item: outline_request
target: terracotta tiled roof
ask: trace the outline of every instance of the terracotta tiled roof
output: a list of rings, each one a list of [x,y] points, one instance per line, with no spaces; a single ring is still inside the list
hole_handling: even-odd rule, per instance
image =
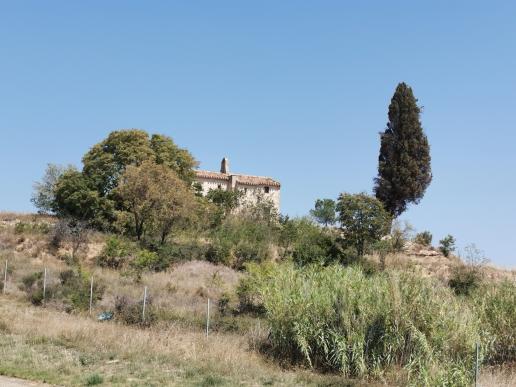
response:
[[[269,186],[280,187],[280,183],[277,181],[269,177],[235,174],[226,174],[218,172],[207,171],[203,170],[195,170],[196,176],[200,178],[219,180],[225,181],[229,180],[231,176],[235,176],[237,184],[244,185]]]
[[[195,170],[196,176],[202,178],[212,179],[221,180],[229,180],[230,175],[217,172],[208,171],[204,170]]]

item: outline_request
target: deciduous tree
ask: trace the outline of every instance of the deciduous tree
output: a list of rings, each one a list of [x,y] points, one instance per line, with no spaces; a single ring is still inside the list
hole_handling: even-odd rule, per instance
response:
[[[133,227],[137,238],[140,239],[146,231],[155,231],[159,236],[161,243],[165,242],[166,238],[170,233],[174,225],[192,218],[195,211],[196,198],[185,182],[177,176],[173,170],[162,164],[158,165],[151,161],[145,161],[139,166],[131,165],[127,166],[114,193],[120,199],[123,209],[131,214]]]
[[[315,203],[314,209],[310,210],[311,215],[318,223],[322,224],[326,227],[330,225],[334,225],[336,221],[336,204],[334,200],[330,199],[317,199]]]
[[[342,193],[337,201],[337,210],[344,239],[356,249],[358,257],[363,257],[365,250],[366,243],[371,243],[379,240],[388,233],[391,225],[391,217],[384,208],[382,203],[377,199],[364,193],[356,194]]]

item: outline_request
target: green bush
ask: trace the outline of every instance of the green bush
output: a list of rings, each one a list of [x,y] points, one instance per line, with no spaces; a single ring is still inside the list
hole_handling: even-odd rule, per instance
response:
[[[489,339],[489,343],[487,357],[487,362],[491,364],[512,363],[516,361],[516,283],[506,280],[499,283],[483,283],[471,292],[469,299],[474,309],[480,320],[482,329],[485,337]]]
[[[438,242],[440,243],[439,249],[444,256],[447,257],[455,250],[455,239],[452,235],[448,235]]]
[[[153,306],[151,296],[146,299],[145,319],[143,319],[143,300],[137,301],[125,296],[120,296],[115,299],[115,314],[116,318],[126,324],[130,325],[149,326],[156,320],[156,314]]]
[[[27,275],[22,278],[22,284],[21,289],[25,291],[30,302],[34,305],[41,305],[43,302],[43,277],[44,273],[42,272],[37,272]]]
[[[130,264],[132,268],[138,271],[142,271],[146,270],[153,271],[161,271],[166,269],[170,264],[166,257],[155,252],[146,250],[139,250],[135,257]]]
[[[477,288],[479,287],[482,281],[482,275],[479,267],[474,266],[460,263],[451,270],[451,275],[448,282],[449,285],[454,291],[457,295],[468,295]]]
[[[461,303],[450,290],[433,280],[396,272],[384,272],[379,275],[366,276],[360,268],[335,266],[298,269],[286,264],[264,269],[250,268],[251,274],[246,286],[254,290],[262,300],[270,328],[269,344],[274,355],[326,371],[339,372],[349,377],[381,376],[386,370],[403,369],[411,383],[419,385],[470,385],[472,374],[472,356],[475,343],[479,338],[479,329],[477,320],[470,310]]]
[[[98,385],[103,383],[103,379],[101,375],[97,374],[93,374],[89,376],[88,377],[86,380],[86,384],[87,386],[91,386]]]
[[[91,280],[91,278],[86,272],[71,270],[67,270],[60,273],[59,277],[60,281],[60,287],[58,295],[65,304],[68,310],[85,310],[89,308]],[[93,284],[93,303],[102,299],[105,288],[106,287],[97,280],[96,279]]]
[[[130,258],[136,249],[134,245],[126,240],[117,236],[113,236],[107,239],[106,244],[96,260],[98,265],[103,267],[107,267],[115,269],[121,268]]]
[[[52,227],[47,223],[41,222],[33,223],[29,223],[20,221],[15,224],[14,232],[17,234],[31,233],[38,234],[47,234],[51,231]]]
[[[239,269],[243,268],[245,262],[261,262],[271,257],[271,246],[275,239],[275,232],[274,225],[244,215],[240,216],[230,215],[212,232],[211,239],[211,244],[206,253],[206,259],[211,262],[224,264]]]
[[[281,242],[285,251],[285,256],[291,256],[296,264],[301,265],[305,265],[313,263],[325,264],[329,264],[343,259],[342,251],[337,242],[337,236],[334,230],[320,227],[308,218],[290,219],[283,221],[281,235]]]
[[[191,240],[191,241],[172,243],[167,243],[156,248],[156,251],[162,261],[167,262],[169,265],[178,262],[194,260],[204,260],[209,246],[200,242],[197,240]]]
[[[431,245],[433,236],[432,235],[429,231],[424,231],[417,234],[416,233],[415,240],[414,238],[415,243],[419,244],[423,246],[429,246]]]

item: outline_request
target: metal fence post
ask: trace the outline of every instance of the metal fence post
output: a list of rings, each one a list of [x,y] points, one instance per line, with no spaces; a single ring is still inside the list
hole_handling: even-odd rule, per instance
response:
[[[145,313],[147,298],[147,286],[145,286],[144,289],[143,307],[142,310],[142,322],[146,321],[145,320]]]
[[[90,286],[90,290],[89,307],[89,314],[91,317],[92,310],[93,292],[93,276],[91,276]]]
[[[45,304],[46,295],[46,291],[47,273],[47,269],[45,266],[44,270],[43,287],[43,304]]]
[[[207,313],[206,330],[206,337],[210,336],[209,335],[209,331],[210,315],[210,300],[208,297],[207,304]]]
[[[8,262],[6,259],[5,264],[4,280],[3,287],[3,294],[7,293],[6,292],[7,276],[8,266]]]

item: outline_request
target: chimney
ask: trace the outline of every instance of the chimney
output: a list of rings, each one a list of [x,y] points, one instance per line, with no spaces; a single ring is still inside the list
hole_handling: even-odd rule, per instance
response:
[[[222,159],[220,172],[224,174],[229,174],[229,161],[227,157],[225,157]]]

